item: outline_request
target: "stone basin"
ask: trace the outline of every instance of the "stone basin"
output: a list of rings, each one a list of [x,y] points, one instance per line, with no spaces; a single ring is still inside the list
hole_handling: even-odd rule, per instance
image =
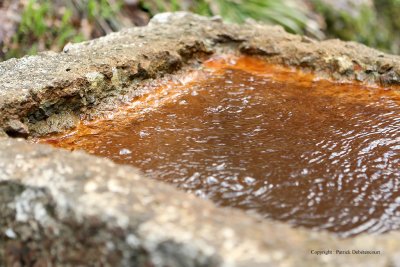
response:
[[[135,168],[116,164],[107,159],[95,157],[80,151],[71,152],[29,142],[32,137],[61,133],[76,126],[82,118],[86,119],[107,116],[158,81],[172,79],[200,67],[201,63],[214,56],[223,54],[256,56],[266,62],[294,67],[323,79],[339,82],[355,82],[373,87],[384,86],[394,98],[399,97],[400,71],[400,58],[374,50],[359,44],[332,40],[320,42],[306,37],[288,34],[283,29],[249,22],[243,25],[227,24],[216,18],[206,18],[187,13],[158,14],[147,27],[129,29],[92,41],[67,46],[62,53],[48,53],[0,63],[0,215],[0,266],[351,266],[398,266],[400,259],[400,234],[396,231],[380,235],[363,234],[353,238],[342,239],[331,233],[292,227],[284,223],[267,220],[256,214],[250,214],[235,209],[218,207],[211,202],[177,190],[172,186],[148,178]]]

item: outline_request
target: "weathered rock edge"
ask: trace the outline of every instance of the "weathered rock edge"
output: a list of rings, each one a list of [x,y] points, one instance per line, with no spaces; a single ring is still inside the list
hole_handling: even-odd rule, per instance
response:
[[[170,186],[145,178],[134,168],[112,164],[110,160],[93,157],[81,152],[69,152],[0,136],[0,266],[250,266],[395,266],[400,260],[400,233],[396,232],[378,236],[360,236],[354,239],[340,240],[330,234],[292,228],[282,223],[265,221],[237,210],[217,208],[212,203],[178,191]],[[159,15],[148,27],[131,29],[96,40],[67,47],[63,54],[48,54],[0,63],[0,126],[10,135],[42,134],[73,126],[79,114],[91,113],[108,101],[115,105],[120,94],[133,95],[144,81],[196,65],[196,61],[214,53],[233,52],[258,55],[269,61],[307,68],[327,77],[344,80],[360,79],[365,82],[380,82],[398,84],[400,59],[356,44],[337,41],[317,42],[304,37],[287,34],[280,28],[249,23],[243,26],[231,25],[183,13]],[[380,250],[382,255],[316,256],[310,250]],[[380,69],[389,63],[387,70]]]
[[[135,168],[115,164],[108,160],[91,156],[81,152],[58,150],[42,145],[30,145],[20,139],[2,138],[0,145],[0,266],[159,266],[166,267],[261,266],[396,266],[400,257],[400,232],[377,236],[361,236],[351,239],[341,240],[329,234],[292,228],[283,223],[266,221],[240,211],[215,207],[212,203],[178,191],[169,185],[145,178]],[[380,250],[381,255],[341,255],[319,256],[312,254],[311,250]]]
[[[156,16],[147,27],[132,28],[87,42],[66,46],[63,53],[45,53],[41,55],[15,59],[0,63],[0,129],[12,136],[43,135],[73,127],[78,121],[77,115],[94,113],[94,109],[109,108],[117,103],[116,99],[124,95],[133,95],[145,80],[176,72],[189,66],[195,66],[196,61],[213,54],[225,52],[257,55],[268,61],[298,67],[315,72],[320,76],[341,80],[356,80],[367,83],[375,83],[387,85],[400,85],[400,57],[386,54],[356,43],[333,40],[319,42],[306,37],[286,33],[281,27],[268,26],[250,22],[243,25],[227,24],[215,19],[210,19],[186,13],[167,13]],[[110,104],[104,108],[104,103]]]

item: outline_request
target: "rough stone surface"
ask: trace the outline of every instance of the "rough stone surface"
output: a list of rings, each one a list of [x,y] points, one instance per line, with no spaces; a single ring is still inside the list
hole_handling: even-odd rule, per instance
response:
[[[61,54],[50,53],[0,63],[0,266],[137,266],[141,267],[254,266],[400,266],[400,232],[394,232],[378,236],[364,235],[344,240],[327,233],[294,228],[282,223],[269,221],[237,210],[215,207],[212,203],[178,191],[173,187],[144,177],[138,170],[79,152],[70,152],[7,137],[57,132],[74,126],[80,115],[91,114],[117,104],[134,95],[144,82],[188,68],[196,68],[198,62],[215,53],[242,53],[260,56],[268,61],[300,67],[328,78],[387,84],[399,84],[400,58],[388,55],[355,43],[346,43],[335,40],[320,42],[307,38],[286,33],[280,28],[251,23],[240,26],[184,13],[157,15],[147,27],[130,29],[88,42],[67,46]],[[310,250],[379,250],[381,255],[315,255]]]
[[[59,54],[51,52],[7,61],[0,64],[0,127],[11,120],[19,120],[27,126],[32,134],[40,135],[45,133],[61,131],[72,125],[60,125],[59,129],[54,122],[64,116],[57,116],[52,119],[53,126],[44,127],[35,125],[39,120],[44,122],[55,114],[81,115],[93,113],[93,109],[104,108],[101,104],[113,98],[114,107],[122,95],[133,95],[138,87],[146,80],[175,72],[181,69],[196,65],[197,60],[213,54],[225,52],[257,55],[268,61],[298,67],[315,72],[324,77],[342,80],[357,80],[368,83],[400,84],[400,57],[389,55],[356,43],[333,40],[319,42],[309,38],[286,33],[282,28],[252,23],[241,25],[227,24],[215,19],[210,19],[185,13],[165,13],[156,16],[147,27],[132,28],[94,40],[65,47],[64,52]]]
[[[283,223],[269,222],[233,209],[216,208],[212,203],[178,191],[171,186],[143,177],[136,169],[126,166],[119,166],[106,159],[97,158],[83,153],[58,150],[42,145],[31,145],[22,140],[7,139],[0,139],[0,226],[0,265],[9,266],[186,266],[264,266],[396,266],[400,257],[400,236],[398,232],[377,236],[361,236],[351,239],[341,240],[329,234],[300,229],[293,229]],[[317,256],[309,251],[320,250],[380,250],[382,255],[329,255]]]

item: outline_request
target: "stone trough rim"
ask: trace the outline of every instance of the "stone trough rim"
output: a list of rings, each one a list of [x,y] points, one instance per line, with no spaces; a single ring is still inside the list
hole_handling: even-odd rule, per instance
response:
[[[281,222],[262,220],[259,216],[249,215],[241,211],[228,208],[219,208],[207,201],[198,199],[181,192],[170,186],[145,178],[134,168],[121,165],[117,165],[106,159],[102,159],[79,152],[70,153],[40,145],[29,144],[22,140],[15,140],[5,137],[0,139],[0,155],[2,171],[0,171],[0,184],[7,187],[20,185],[24,188],[11,199],[7,208],[2,208],[8,212],[17,212],[19,201],[32,200],[34,204],[37,199],[49,197],[48,201],[56,201],[55,207],[60,208],[61,199],[57,199],[57,194],[52,193],[52,187],[61,186],[59,192],[72,200],[75,195],[67,190],[66,185],[57,185],[57,181],[47,180],[47,186],[38,178],[46,172],[38,169],[38,177],[30,177],[22,172],[18,174],[18,169],[24,168],[24,162],[36,162],[38,158],[43,157],[44,161],[43,166],[53,166],[53,173],[63,177],[68,171],[68,165],[63,165],[46,157],[50,156],[59,159],[63,157],[72,164],[76,164],[77,160],[86,160],[95,162],[99,166],[104,165],[114,169],[115,173],[132,173],[132,177],[141,181],[146,181],[151,189],[158,184],[167,191],[188,200],[188,206],[208,207],[211,213],[229,214],[246,225],[253,226],[264,234],[269,232],[262,228],[283,232],[292,243],[279,242],[279,234],[270,232],[272,241],[277,241],[270,244],[263,239],[257,241],[254,233],[239,230],[229,222],[229,218],[222,219],[216,216],[223,221],[217,222],[210,220],[209,224],[216,228],[228,228],[222,235],[225,240],[212,242],[206,237],[190,228],[184,228],[183,234],[193,234],[194,240],[199,242],[194,245],[187,239],[181,239],[172,234],[166,239],[174,241],[171,247],[179,251],[178,256],[168,257],[172,253],[159,244],[166,240],[158,240],[156,236],[151,236],[152,230],[156,235],[161,233],[156,231],[159,221],[165,223],[170,220],[155,211],[156,216],[148,215],[150,219],[144,223],[138,222],[134,224],[140,231],[131,229],[126,233],[146,233],[150,236],[133,237],[129,240],[115,241],[116,243],[121,242],[121,251],[134,249],[135,244],[146,249],[145,261],[151,262],[156,266],[164,266],[170,263],[177,263],[179,258],[184,263],[178,266],[297,266],[298,261],[304,262],[305,266],[338,266],[351,261],[353,266],[361,266],[372,259],[355,256],[345,259],[316,257],[309,251],[302,251],[300,255],[290,256],[290,249],[310,248],[315,243],[316,250],[321,249],[320,245],[327,242],[334,247],[364,247],[372,249],[373,245],[386,250],[386,254],[377,260],[377,266],[388,266],[395,263],[399,257],[400,243],[394,240],[400,240],[400,232],[391,232],[380,236],[364,235],[351,239],[341,240],[329,233],[315,231],[300,228],[294,229]],[[344,81],[350,81],[358,78],[363,73],[367,76],[362,82],[373,84],[381,82],[395,84],[399,81],[400,58],[396,56],[390,56],[357,44],[338,41],[326,41],[318,44],[329,42],[351,49],[361,49],[372,53],[371,57],[363,62],[354,63],[350,60],[348,55],[336,54],[336,50],[328,51],[324,58],[325,66],[321,65],[319,61],[312,62],[312,56],[319,55],[325,51],[316,50],[303,52],[310,58],[298,58],[293,62],[287,62],[285,57],[301,52],[304,47],[300,46],[296,52],[295,47],[286,47],[289,51],[287,56],[274,45],[274,41],[271,41],[269,34],[257,35],[257,38],[249,39],[248,35],[270,30],[276,35],[271,39],[280,38],[280,42],[295,42],[306,46],[315,44],[319,41],[288,34],[279,28],[251,23],[241,27],[185,13],[179,12],[174,14],[168,13],[159,15],[154,18],[149,27],[158,28],[168,28],[170,23],[172,28],[182,24],[197,23],[204,32],[189,36],[185,41],[190,44],[185,50],[171,53],[163,58],[166,65],[153,67],[155,72],[159,71],[167,73],[173,73],[192,63],[191,58],[184,58],[189,52],[198,53],[199,58],[208,54],[240,50],[240,53],[260,56],[271,62],[289,65],[307,69],[311,68],[318,75]],[[20,134],[27,134],[34,129],[34,124],[44,122],[43,127],[52,127],[50,117],[57,123],[57,114],[62,114],[58,121],[70,117],[73,125],[76,115],[70,116],[69,110],[59,110],[47,112],[61,112],[52,114],[41,120],[39,114],[34,123],[30,122],[26,114],[4,114],[4,110],[15,100],[26,105],[27,98],[23,98],[34,91],[36,98],[31,101],[40,104],[36,109],[45,110],[47,103],[40,98],[41,88],[28,88],[27,94],[17,96],[9,94],[15,90],[6,76],[11,71],[24,67],[24,62],[39,60],[58,56],[53,54],[35,57],[31,57],[0,63],[0,71],[5,70],[0,75],[0,119],[3,130]],[[19,214],[19,222],[23,222],[16,227],[23,233],[23,226],[30,225],[51,226],[64,232],[64,224],[57,223],[56,219],[65,220],[70,211],[66,209],[57,215],[47,214],[48,221],[41,221],[34,216],[37,205],[31,207],[27,204],[25,217]],[[102,86],[109,70],[106,68],[103,73],[100,65],[85,69],[87,81],[82,81],[82,88],[85,87],[89,92],[82,97],[87,102],[91,102],[91,96],[101,93],[89,91],[96,86]],[[88,54],[92,46],[99,47],[113,41],[114,37],[123,39],[124,34],[128,35],[136,30],[127,30],[100,39],[70,46],[64,49],[64,54],[80,55],[81,50]],[[120,72],[112,70],[110,81],[108,85],[123,87],[123,78],[114,82],[112,77],[134,75],[142,71],[152,79],[151,67],[141,66],[139,64],[132,74],[124,68]],[[107,218],[121,219],[108,222],[106,218],[102,221],[112,226],[101,226],[105,229],[114,228],[129,229],[130,221],[123,220],[124,215],[112,213],[119,210],[115,207]],[[18,231],[8,227],[14,223],[3,219],[0,225],[0,229],[7,225],[6,229],[0,237],[0,244],[9,242],[4,240],[4,236],[13,241],[12,236],[18,235]],[[99,185],[94,184],[89,185],[79,184],[83,187],[82,198],[91,190],[96,193]],[[107,195],[108,190],[115,190],[115,194],[124,194],[123,188],[118,188],[118,184],[109,185],[102,194]],[[129,259],[121,255],[119,266],[129,266]],[[6,253],[0,248],[0,266],[6,258]],[[37,232],[33,231],[27,231],[29,236],[34,236],[39,233],[45,235],[44,229]],[[61,81],[51,81],[50,86],[56,87]],[[63,130],[66,125],[55,125],[56,130]],[[203,44],[199,44],[196,37],[206,39]],[[88,216],[90,209],[82,211],[83,217]],[[50,189],[50,194],[40,191],[46,187]],[[8,157],[12,154],[16,158],[14,163]],[[61,87],[67,88],[71,84],[60,84]],[[259,36],[263,37],[260,44],[257,40]],[[218,28],[214,34],[212,31],[214,26]],[[100,204],[94,201],[92,208]],[[43,253],[45,260],[51,257]],[[140,36],[143,32],[138,32],[136,36]],[[146,28],[137,31],[145,32]],[[318,64],[321,69],[312,64]],[[33,167],[26,166],[31,171]],[[106,182],[104,176],[101,181]],[[101,213],[94,214],[101,217]],[[153,78],[158,77],[157,72]],[[42,85],[50,82],[44,81]],[[112,175],[108,177],[112,181]],[[127,68],[133,67],[128,64]],[[25,158],[26,154],[31,157]],[[55,204],[50,202],[49,206]],[[14,151],[14,147],[19,148]],[[87,178],[91,179],[90,174]],[[1,87],[6,85],[5,89]],[[185,47],[186,43],[181,46]],[[372,76],[368,76],[372,72]]]

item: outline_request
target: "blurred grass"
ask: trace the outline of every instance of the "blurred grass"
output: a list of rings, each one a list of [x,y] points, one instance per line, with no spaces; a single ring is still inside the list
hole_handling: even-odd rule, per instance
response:
[[[140,1],[143,8],[147,10],[152,15],[162,12],[184,10],[190,11],[201,15],[208,16],[220,15],[224,20],[232,22],[241,23],[245,22],[246,19],[252,19],[271,24],[277,24],[283,26],[287,31],[300,34],[305,33],[307,26],[307,22],[309,19],[303,11],[290,6],[286,1],[278,0],[203,0],[193,1],[189,5],[186,1],[171,0],[173,1],[153,0]]]
[[[20,57],[24,55],[32,55],[36,54],[40,51],[50,50],[59,51],[69,42],[78,42],[97,37],[118,29],[113,29],[104,21],[115,16],[120,12],[123,1],[113,1],[103,0],[97,1],[93,0],[79,1],[62,1],[61,5],[57,1],[43,0],[27,0],[25,3],[20,15],[20,19],[16,30],[12,37],[8,42],[4,42],[2,49],[4,59],[8,59],[14,57]]]
[[[400,52],[400,23],[400,0],[377,0],[371,1],[373,7],[366,5],[361,5],[357,8],[357,12],[349,12],[345,10],[336,9],[322,0],[311,0],[314,4],[315,10],[325,18],[326,26],[326,33],[328,37],[339,38],[343,40],[356,41],[381,50],[395,54]]]
[[[185,10],[207,16],[219,15],[225,20],[231,22],[242,23],[248,19],[252,19],[270,24],[277,24],[282,26],[289,32],[308,35],[316,38],[331,37],[336,37],[346,40],[353,40],[394,53],[400,53],[400,15],[400,0],[371,0],[374,4],[373,8],[361,5],[357,16],[343,10],[338,10],[327,4],[328,0],[129,0],[57,0],[53,1],[45,0],[0,0],[0,61],[9,58],[35,54],[41,51],[49,50],[60,51],[69,42],[78,42],[98,37],[111,32],[135,25],[145,25],[151,16],[161,12]],[[1,28],[7,21],[7,17],[1,14],[7,14],[7,3],[17,3],[21,7],[18,12],[19,21],[13,22],[16,26],[9,29],[8,35],[1,32]],[[324,33],[318,28],[326,26]]]
[[[43,1],[40,5],[34,0],[29,0],[21,16],[21,20],[17,31],[12,40],[11,47],[6,54],[6,58],[14,57],[18,57],[25,54],[35,54],[39,51],[50,49],[57,50],[69,41],[78,42],[84,39],[82,35],[72,26],[71,21],[72,11],[67,9],[60,11],[53,8],[52,1]]]
[[[122,22],[127,20],[119,15],[124,9],[124,0],[118,0],[70,0],[61,2],[46,0],[29,0],[25,5],[22,11],[20,22],[11,42],[3,43],[3,58],[20,57],[27,54],[31,55],[44,50],[50,50],[60,51],[64,45],[70,42],[77,42],[93,38],[119,29],[125,26],[133,26]],[[288,6],[285,1],[277,0],[200,0],[194,1],[186,0],[139,0],[136,5],[137,10],[147,13],[149,17],[161,12],[185,10],[207,16],[220,15],[228,21],[241,23],[250,18],[272,24],[279,24],[291,33],[302,33],[306,31],[308,18],[303,12]]]

